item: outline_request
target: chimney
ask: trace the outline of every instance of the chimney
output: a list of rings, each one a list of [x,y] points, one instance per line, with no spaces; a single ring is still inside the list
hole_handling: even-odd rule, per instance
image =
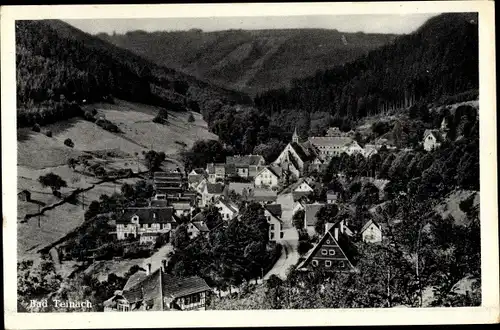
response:
[[[326,222],[325,225],[325,233],[329,232],[333,226],[333,223]]]
[[[335,228],[334,231],[334,237],[337,242],[338,240],[338,228]]]
[[[148,263],[146,266],[146,275],[150,275],[151,273],[151,263]]]

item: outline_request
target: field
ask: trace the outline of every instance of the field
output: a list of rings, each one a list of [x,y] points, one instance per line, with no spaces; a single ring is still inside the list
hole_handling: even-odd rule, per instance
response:
[[[195,119],[193,123],[188,122],[189,113],[177,113],[169,112],[169,124],[162,125],[151,122],[159,108],[117,100],[115,104],[101,104],[87,105],[89,109],[97,109],[99,114],[117,125],[123,133],[111,133],[93,123],[79,118],[75,118],[43,127],[40,134],[25,128],[18,130],[17,191],[28,190],[31,194],[31,202],[18,200],[18,255],[20,259],[31,256],[40,248],[61,238],[83,222],[85,209],[92,200],[98,200],[102,194],[110,194],[119,190],[122,183],[133,183],[138,179],[128,179],[118,180],[116,184],[108,182],[97,185],[92,189],[79,196],[75,204],[64,204],[45,212],[40,218],[40,227],[38,227],[38,217],[30,218],[27,222],[23,221],[26,214],[37,213],[40,208],[59,202],[61,200],[53,195],[50,188],[43,187],[37,180],[39,176],[52,172],[58,175],[67,182],[68,187],[60,189],[62,194],[68,194],[75,189],[87,187],[97,183],[98,179],[83,173],[78,166],[75,171],[66,165],[69,158],[75,158],[84,154],[92,157],[89,161],[93,163],[100,163],[106,170],[131,168],[134,172],[146,170],[142,153],[152,149],[165,152],[169,157],[165,163],[165,167],[178,166],[178,161],[175,156],[184,148],[189,148],[197,139],[218,139],[215,135],[208,132],[207,127],[200,114],[192,113]],[[69,137],[74,143],[74,148],[66,147],[63,141]],[[46,137],[45,132],[52,131],[53,137]]]

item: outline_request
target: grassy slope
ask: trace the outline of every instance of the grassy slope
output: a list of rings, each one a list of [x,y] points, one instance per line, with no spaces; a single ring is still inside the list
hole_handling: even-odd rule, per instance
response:
[[[146,33],[137,31],[121,35],[110,36],[100,33],[101,38],[134,52],[159,64],[176,69],[217,84],[253,93],[266,89],[286,86],[292,79],[304,77],[315,73],[315,71],[353,60],[370,50],[383,45],[393,40],[395,35],[352,33],[344,33],[334,30],[308,29],[293,29],[291,30],[264,30],[248,31],[240,30],[209,32],[195,32],[191,31]],[[347,37],[345,45],[341,36]]]
[[[117,124],[124,133],[114,134],[106,131],[90,122],[77,118],[44,127],[44,130],[52,130],[54,136],[50,138],[41,133],[32,132],[26,129],[20,129],[18,135],[18,191],[28,189],[32,194],[32,199],[49,205],[60,200],[53,196],[49,188],[44,188],[37,182],[38,176],[51,172],[58,174],[67,182],[68,188],[61,189],[61,193],[67,193],[79,187],[87,187],[96,182],[94,178],[81,175],[70,170],[66,165],[68,158],[75,157],[88,151],[114,150],[119,149],[121,156],[106,159],[93,159],[93,161],[102,163],[106,169],[119,168],[130,168],[136,171],[138,166],[133,152],[148,151],[151,144],[155,150],[172,154],[177,152],[183,147],[174,141],[185,143],[189,147],[198,139],[216,139],[217,137],[207,131],[206,124],[199,114],[194,113],[195,123],[187,122],[188,113],[170,113],[170,125],[160,125],[151,122],[158,109],[153,107],[118,100],[115,105],[99,104],[90,106],[98,109],[99,113]],[[31,219],[26,223],[18,223],[18,253],[20,258],[34,251],[34,247],[40,247],[58,239],[82,223],[84,211],[81,207],[81,201],[76,205],[65,204],[46,212],[41,218],[41,226],[39,230],[36,217]],[[85,194],[86,205],[93,200],[97,200],[101,194],[111,194],[126,181],[132,183],[136,179],[126,179],[115,185],[111,183],[101,184]],[[18,201],[18,220],[22,220],[27,213],[36,213],[39,205],[29,202]],[[66,147],[62,142],[67,138],[71,138],[75,144],[74,148]],[[140,164],[140,169],[145,170],[144,166]]]

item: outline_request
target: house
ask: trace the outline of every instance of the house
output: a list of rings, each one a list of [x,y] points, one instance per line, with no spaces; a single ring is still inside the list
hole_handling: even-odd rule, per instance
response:
[[[206,178],[206,174],[205,170],[201,168],[196,168],[198,169],[193,169],[188,175],[188,184],[190,188],[195,189],[202,180]]]
[[[228,193],[232,192],[245,198],[253,191],[254,187],[254,183],[234,182],[229,182],[228,186],[226,190]]]
[[[443,134],[440,130],[434,129],[427,129],[424,131],[423,142],[422,141],[424,150],[429,151],[431,151],[439,147],[445,140],[445,138]]]
[[[277,199],[277,193],[274,191],[269,189],[261,188],[256,188],[247,196],[247,201],[250,201],[263,204],[276,203]]]
[[[269,224],[269,241],[279,241],[284,237],[282,216],[282,209],[281,204],[265,204],[264,207],[264,214]]]
[[[300,143],[298,135],[295,128],[292,138],[292,142],[288,144],[272,164],[272,165],[280,167],[289,175],[296,178],[303,176],[306,172],[310,170],[313,162],[317,157],[316,149],[308,142]]]
[[[198,310],[205,310],[206,299],[208,295],[212,290],[202,278],[196,276],[183,278],[177,277],[168,273],[166,267],[166,262],[163,262],[164,266],[151,273],[151,264],[147,265],[146,270],[141,269],[135,273],[130,277],[122,290],[116,291],[114,295],[103,303],[105,312],[128,311],[175,311]]]
[[[200,212],[188,223],[187,227],[187,231],[190,239],[196,238],[200,235],[202,235],[207,236],[210,231],[205,223],[203,214]]]
[[[342,232],[340,228],[331,223],[325,223],[325,233],[313,249],[308,254],[303,261],[299,264],[297,268],[304,271],[312,271],[315,269],[320,268],[327,271],[355,271],[354,260],[356,252],[347,235]]]
[[[304,209],[305,213],[304,220],[304,228],[306,228],[310,236],[312,236],[317,233],[316,232],[315,227],[317,219],[316,215],[321,208],[327,204],[319,203],[316,203],[312,204],[305,204],[305,208]]]
[[[243,156],[238,155],[234,156],[226,156],[226,165],[233,165],[235,168],[236,175],[243,178],[251,178],[250,171],[250,166],[256,167],[265,165],[265,161],[263,157],[259,155],[245,155]]]
[[[183,192],[187,188],[180,172],[154,172],[153,177],[153,185],[155,192],[155,199],[164,199],[168,197],[168,196],[177,195]]]
[[[339,195],[338,193],[331,190],[327,191],[327,204],[336,204],[338,199]]]
[[[346,151],[353,142],[355,142],[351,137],[343,136],[338,137],[336,136],[328,136],[324,137],[310,137],[308,141],[318,150],[318,157],[327,163],[332,157],[339,156]]]
[[[345,132],[341,131],[338,127],[330,127],[327,131],[326,136],[329,137],[352,137],[356,134],[355,133],[354,131]]]
[[[238,215],[239,211],[237,205],[230,201],[225,199],[219,199],[215,206],[218,208],[222,218],[225,221],[229,221],[233,219]]]
[[[175,215],[178,217],[183,217],[181,216],[187,217],[190,215],[193,208],[191,204],[191,200],[189,199],[180,199],[182,200],[172,201],[171,204],[172,208],[173,207]]]
[[[264,167],[255,177],[254,182],[256,187],[263,187],[276,188],[281,180],[283,173],[282,167],[273,166]]]
[[[362,241],[369,243],[377,243],[382,241],[382,230],[379,224],[373,220],[369,219],[363,226],[360,231],[360,236],[361,234]]]
[[[263,165],[250,165],[249,167],[249,171],[248,178],[250,179],[254,179],[257,174],[264,168],[267,166]]]
[[[208,181],[211,183],[215,183],[219,180],[223,180],[225,178],[226,174],[226,165],[222,163],[218,163],[214,164],[215,163],[211,163],[207,164],[206,172],[208,176]]]
[[[31,193],[27,190],[23,190],[17,194],[18,198],[18,200],[23,201],[30,201],[31,199]]]
[[[382,145],[370,144],[366,144],[363,149],[362,154],[365,158],[368,158],[378,153]]]
[[[359,145],[357,141],[353,140],[351,142],[344,147],[344,152],[349,155],[359,154],[363,154],[364,149]]]
[[[149,233],[163,234],[169,232],[176,226],[176,222],[173,216],[174,211],[172,207],[131,207],[123,210],[121,215],[116,220],[116,232],[118,240],[122,240],[132,236],[135,238],[144,234]],[[150,235],[147,240],[151,240],[159,235]],[[139,241],[143,241],[147,239],[145,238]]]
[[[208,204],[215,202],[215,200],[222,196],[224,192],[224,184],[220,183],[207,183],[204,190],[202,194],[202,198],[201,203],[202,207],[204,207],[208,206]]]

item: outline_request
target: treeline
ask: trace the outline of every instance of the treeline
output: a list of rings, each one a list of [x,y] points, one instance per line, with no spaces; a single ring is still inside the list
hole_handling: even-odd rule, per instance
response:
[[[393,43],[372,51],[353,62],[327,70],[319,71],[312,77],[293,81],[292,88],[269,91],[255,97],[255,103],[258,108],[273,116],[286,115],[301,110],[309,113],[320,112],[341,118],[347,118],[352,121],[366,116],[380,113],[384,102],[401,102],[408,98],[428,103],[442,101],[448,97],[462,93],[462,97],[475,97],[479,86],[477,13],[453,13],[440,15],[431,19],[415,33],[399,37]]]
[[[71,117],[78,114],[68,104],[75,104],[112,101],[112,97],[159,106],[175,111],[193,110],[198,112],[207,99],[219,100],[224,103],[232,99],[241,100],[246,98],[237,93],[208,85],[168,69],[157,66],[128,51],[119,48],[83,32],[61,21],[53,20],[40,20],[38,21],[16,21],[16,52],[17,82],[18,126],[28,126],[36,122],[44,124]]]

